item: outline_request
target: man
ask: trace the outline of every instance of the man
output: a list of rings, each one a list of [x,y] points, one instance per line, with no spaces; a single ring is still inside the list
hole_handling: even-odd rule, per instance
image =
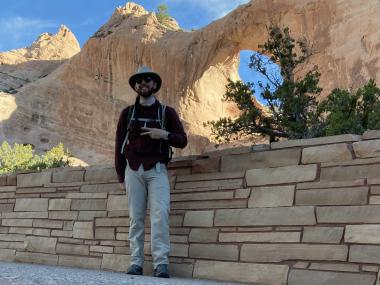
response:
[[[158,74],[146,67],[142,67],[130,77],[129,83],[138,95],[134,105],[129,106],[122,111],[117,127],[115,153],[115,165],[119,181],[126,190],[128,197],[128,205],[130,220],[129,236],[131,253],[131,265],[126,274],[143,275],[144,251],[144,221],[148,202],[150,209],[151,233],[151,249],[155,277],[169,278],[168,259],[170,247],[169,236],[169,224],[170,190],[166,167],[171,157],[171,146],[178,148],[184,148],[187,144],[187,136],[176,112],[173,108],[163,105],[153,95],[160,89],[162,80]]]

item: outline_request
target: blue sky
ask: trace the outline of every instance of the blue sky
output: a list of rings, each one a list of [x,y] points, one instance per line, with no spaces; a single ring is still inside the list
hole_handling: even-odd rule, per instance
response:
[[[129,1],[113,0],[94,0],[90,1],[78,0],[67,0],[63,1],[45,0],[1,0],[0,21],[0,51],[6,51],[29,46],[40,34],[45,32],[56,33],[61,24],[65,24],[76,36],[81,46],[105,23],[107,22],[117,6],[122,6]],[[159,4],[165,4],[168,6],[170,15],[176,19],[181,27],[188,30],[202,28],[217,19],[222,17],[240,5],[249,2],[248,0],[151,0],[137,0],[133,2],[141,5],[150,11],[156,11]],[[244,81],[252,81],[257,80],[257,76],[253,75],[248,66],[250,52],[241,52],[241,65],[239,69],[240,75]]]

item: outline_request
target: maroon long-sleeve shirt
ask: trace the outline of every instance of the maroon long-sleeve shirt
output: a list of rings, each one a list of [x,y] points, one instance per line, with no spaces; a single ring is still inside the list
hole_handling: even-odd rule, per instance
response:
[[[152,139],[146,135],[140,136],[142,126],[153,128],[161,128],[159,122],[149,122],[145,123],[136,120],[132,120],[130,125],[128,138],[130,142],[124,146],[124,150],[121,149],[127,133],[129,108],[133,108],[133,105],[124,109],[121,113],[117,127],[115,149],[115,166],[119,182],[124,182],[124,177],[126,165],[128,160],[129,167],[136,171],[142,163],[145,171],[151,169],[158,162],[166,164],[169,162],[169,148],[166,144],[176,148],[184,148],[187,144],[187,137],[182,124],[176,112],[173,108],[166,106],[165,113],[165,128],[169,133],[168,140]],[[157,99],[151,106],[143,106],[139,104],[138,98],[135,105],[135,118],[141,118],[158,119],[158,111],[160,104]]]

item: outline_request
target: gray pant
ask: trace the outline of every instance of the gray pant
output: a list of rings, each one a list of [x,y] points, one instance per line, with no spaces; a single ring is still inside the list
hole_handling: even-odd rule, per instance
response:
[[[134,171],[127,166],[125,173],[125,184],[128,198],[128,202],[130,222],[129,236],[131,253],[131,263],[143,267],[144,259],[144,222],[148,203],[149,203],[151,228],[151,252],[153,259],[153,265],[155,269],[160,264],[169,264],[168,258],[170,249],[169,232],[170,187],[168,179],[166,166],[159,163],[154,167],[146,172],[141,165],[138,171]]]

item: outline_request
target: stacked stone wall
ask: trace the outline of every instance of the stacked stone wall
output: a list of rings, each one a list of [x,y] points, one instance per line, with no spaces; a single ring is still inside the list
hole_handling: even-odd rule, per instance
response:
[[[287,284],[292,285],[379,285],[378,278],[380,266],[380,131],[368,131],[363,136],[347,135],[305,140],[295,140],[210,152],[203,155],[176,159],[169,166],[171,193],[170,231],[171,245],[170,269],[173,276],[201,278],[269,285]],[[89,268],[125,272],[130,261],[128,240],[129,222],[126,193],[119,186],[113,166],[57,169],[0,176],[0,260]],[[150,238],[149,217],[147,217],[145,247],[146,258],[145,273],[151,274]]]

